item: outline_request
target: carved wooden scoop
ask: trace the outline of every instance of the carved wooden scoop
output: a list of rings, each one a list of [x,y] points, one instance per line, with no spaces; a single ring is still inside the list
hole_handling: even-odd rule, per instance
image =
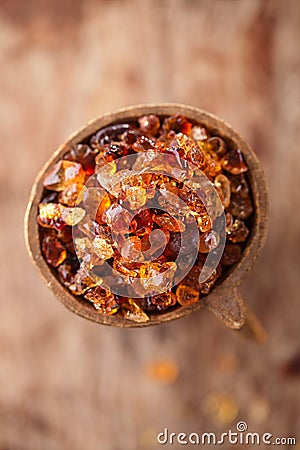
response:
[[[182,317],[201,309],[206,306],[209,310],[231,329],[239,330],[261,341],[265,339],[265,333],[258,321],[246,306],[238,291],[238,287],[244,278],[250,271],[263,246],[267,232],[269,212],[268,195],[265,177],[261,166],[254,152],[233,128],[214,115],[194,107],[178,104],[152,104],[150,105],[141,105],[124,108],[112,113],[105,114],[88,123],[69,137],[67,141],[59,147],[47,162],[38,175],[33,185],[25,218],[25,234],[28,251],[34,264],[48,286],[62,303],[74,312],[86,318],[99,323],[120,327],[138,327],[158,324]],[[82,301],[74,296],[59,282],[54,271],[49,268],[42,255],[40,245],[38,225],[36,219],[39,205],[43,192],[43,178],[49,167],[58,161],[68,151],[69,147],[81,142],[101,128],[117,121],[122,121],[148,114],[167,115],[172,115],[178,112],[196,122],[203,124],[211,133],[222,137],[230,144],[241,150],[249,168],[248,179],[252,190],[254,209],[254,216],[252,228],[240,261],[228,271],[227,275],[207,296],[197,303],[187,307],[181,306],[170,312],[157,315],[150,315],[150,321],[143,323],[139,323],[127,320],[115,315],[105,317],[97,312],[89,302]]]

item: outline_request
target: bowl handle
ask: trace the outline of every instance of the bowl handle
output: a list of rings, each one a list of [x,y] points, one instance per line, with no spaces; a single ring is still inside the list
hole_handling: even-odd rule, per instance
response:
[[[238,330],[241,335],[261,343],[265,342],[267,336],[266,332],[260,322],[252,311],[246,305],[238,289],[234,288],[225,294],[224,292],[219,296],[213,296],[207,300],[207,306],[210,311],[228,327],[234,330]]]

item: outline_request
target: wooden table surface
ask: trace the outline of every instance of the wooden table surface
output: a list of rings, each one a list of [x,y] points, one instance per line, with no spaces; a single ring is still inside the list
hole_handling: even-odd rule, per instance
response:
[[[1,152],[0,179],[1,235],[0,396],[0,450],[144,450],[157,448],[156,435],[166,427],[172,432],[223,432],[236,429],[237,420],[247,421],[249,431],[298,437],[300,449],[300,296],[299,292],[300,244],[299,180],[300,174],[300,1],[294,0],[136,0],[128,1],[54,0],[0,0],[0,90]],[[175,322],[145,330],[120,330],[95,325],[68,312],[53,296],[32,267],[24,245],[22,222],[32,182],[37,172],[55,148],[74,130],[94,116],[129,104],[174,101],[198,106],[218,114],[239,130],[257,152],[267,174],[272,202],[270,232],[263,254],[242,288],[243,295],[266,327],[269,338],[264,346],[257,345],[226,329],[206,311]],[[298,356],[298,362],[287,372],[283,367]]]

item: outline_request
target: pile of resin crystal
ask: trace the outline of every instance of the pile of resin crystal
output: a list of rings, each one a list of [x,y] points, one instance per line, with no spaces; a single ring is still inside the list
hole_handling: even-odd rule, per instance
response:
[[[115,314],[137,322],[149,321],[149,314],[157,314],[169,311],[174,307],[191,305],[209,293],[226,268],[235,264],[240,260],[245,242],[249,233],[249,219],[253,210],[250,192],[245,173],[248,169],[240,149],[229,148],[228,144],[218,136],[212,135],[202,125],[193,123],[178,114],[171,117],[161,118],[155,115],[143,116],[134,121],[110,125],[100,130],[87,141],[72,148],[50,170],[44,178],[44,196],[39,206],[38,220],[42,252],[47,263],[55,269],[61,282],[71,293],[92,304],[100,314],[107,315]],[[199,275],[208,253],[219,245],[218,235],[212,229],[212,222],[199,198],[182,184],[164,175],[149,174],[139,177],[125,192],[113,194],[107,192],[99,204],[99,190],[104,188],[96,183],[86,191],[83,187],[91,175],[100,173],[104,166],[108,180],[119,170],[118,159],[127,155],[152,151],[162,152],[191,163],[204,173],[213,184],[218,193],[226,214],[226,243],[222,259],[210,277],[203,283],[199,284]],[[185,278],[162,294],[153,296],[140,294],[138,299],[113,294],[108,284],[102,282],[101,271],[106,261],[119,273],[128,277],[139,277],[146,285],[148,277],[163,274],[166,269],[175,275],[176,265],[175,261],[181,244],[180,235],[189,219],[189,215],[183,213],[179,221],[164,211],[144,208],[158,192],[160,196],[158,200],[163,205],[167,194],[183,200],[197,221],[200,237],[197,243],[199,252],[195,263]],[[163,254],[153,261],[129,264],[130,256],[135,252],[146,252],[149,248],[149,234],[157,229],[164,233],[166,245]],[[112,219],[117,220],[117,232],[128,253],[125,257],[118,252],[112,240],[110,226]],[[96,269],[97,277],[90,278],[87,271],[92,268]],[[126,210],[135,214],[129,225]],[[169,283],[161,276],[162,283]]]

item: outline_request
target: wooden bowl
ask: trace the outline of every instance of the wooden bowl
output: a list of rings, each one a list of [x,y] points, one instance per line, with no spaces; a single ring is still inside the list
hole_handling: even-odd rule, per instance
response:
[[[98,323],[120,327],[141,327],[158,324],[183,317],[206,306],[231,329],[251,328],[251,332],[262,336],[262,331],[259,324],[247,309],[237,289],[244,277],[249,273],[263,246],[267,232],[269,212],[268,195],[265,177],[261,166],[254,152],[232,127],[216,116],[198,108],[179,104],[150,104],[133,106],[120,109],[116,112],[105,114],[91,121],[70,136],[65,143],[58,148],[46,163],[35,179],[28,204],[25,219],[25,234],[27,247],[31,258],[34,264],[47,285],[64,305],[75,313]],[[174,310],[163,314],[150,316],[150,322],[138,323],[116,316],[109,316],[105,317],[98,313],[91,304],[74,296],[64,287],[60,283],[55,273],[46,263],[41,252],[37,220],[38,206],[42,198],[43,190],[43,178],[48,169],[66,153],[70,147],[80,142],[100,129],[114,122],[138,117],[146,114],[171,115],[178,112],[192,120],[201,123],[212,133],[225,138],[227,142],[241,149],[249,168],[248,177],[252,192],[254,207],[254,218],[252,228],[240,261],[229,270],[225,279],[213,288],[210,294],[205,297],[199,302],[188,307],[181,306]]]

